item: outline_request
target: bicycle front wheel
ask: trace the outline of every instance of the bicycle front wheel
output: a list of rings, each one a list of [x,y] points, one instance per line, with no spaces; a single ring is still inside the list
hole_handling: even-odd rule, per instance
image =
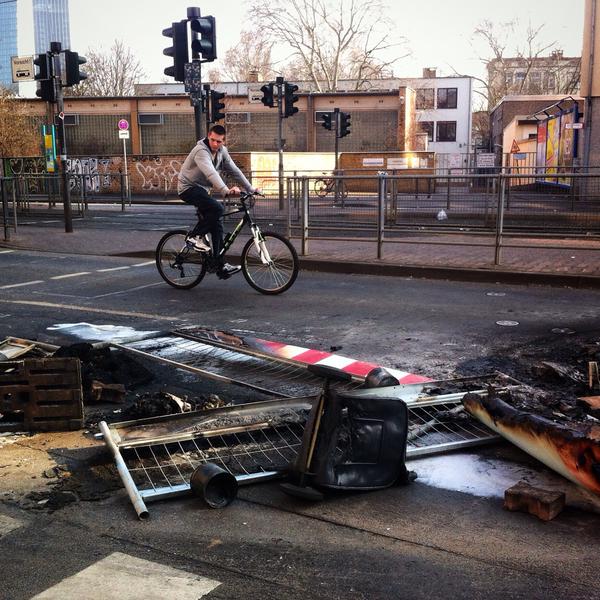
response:
[[[274,232],[260,232],[260,236],[268,257],[257,247],[253,237],[247,242],[242,252],[241,263],[243,274],[250,285],[255,289],[263,294],[272,295],[282,293],[291,287],[296,279],[299,271],[299,260],[295,249],[289,240],[284,236]]]
[[[184,230],[173,230],[165,234],[158,243],[155,256],[157,268],[162,278],[170,285],[179,289],[189,289],[200,283],[204,276],[207,268],[206,261],[207,256],[188,247],[185,241],[188,232]]]

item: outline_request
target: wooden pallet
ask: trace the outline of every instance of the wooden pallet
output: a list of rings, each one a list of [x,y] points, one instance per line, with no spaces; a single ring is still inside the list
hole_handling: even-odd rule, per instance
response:
[[[0,362],[0,412],[3,416],[0,420],[0,431],[13,431],[17,430],[42,431],[75,430],[83,427],[83,401],[80,360],[76,358],[40,358]]]

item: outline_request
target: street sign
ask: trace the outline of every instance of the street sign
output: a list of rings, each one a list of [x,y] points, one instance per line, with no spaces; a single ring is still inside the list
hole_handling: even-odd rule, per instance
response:
[[[510,152],[511,153],[515,154],[520,152],[520,148],[516,140],[514,138],[513,140]]]
[[[578,123],[566,123],[565,126],[566,129],[582,129],[583,127],[583,123]]]
[[[263,92],[259,89],[255,89],[249,88],[248,91],[248,102],[251,103],[255,103],[257,104],[262,102],[263,94]]]
[[[23,57],[11,57],[12,73],[12,82],[15,83],[25,81],[33,81],[35,73],[34,74],[33,56],[27,56]]]
[[[476,157],[476,166],[479,168],[491,168],[495,167],[496,154],[492,153],[478,153]]]
[[[122,129],[124,130],[119,130],[118,135],[119,133],[119,139],[130,139],[129,130]]]
[[[128,130],[129,128],[129,124],[127,120],[125,119],[120,119],[118,122],[118,129],[123,131],[124,130]]]

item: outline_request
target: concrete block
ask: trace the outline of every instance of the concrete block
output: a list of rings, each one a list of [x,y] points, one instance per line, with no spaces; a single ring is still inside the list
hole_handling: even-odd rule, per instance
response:
[[[504,508],[511,511],[521,511],[530,513],[545,521],[553,520],[565,507],[566,496],[564,492],[543,489],[531,485],[523,481],[521,481],[505,491],[504,504]]]

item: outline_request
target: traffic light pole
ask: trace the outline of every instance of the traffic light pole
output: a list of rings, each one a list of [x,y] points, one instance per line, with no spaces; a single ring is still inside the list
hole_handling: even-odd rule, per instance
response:
[[[61,66],[60,62],[61,42],[51,42],[50,51],[52,55],[53,67],[53,82],[58,113],[55,116],[55,125],[58,132],[60,164],[62,187],[63,204],[65,227],[65,232],[69,233],[73,232],[72,214],[68,173],[67,164],[67,152],[64,121],[64,100],[61,82]]]
[[[277,77],[276,80],[278,104],[278,147],[279,163],[278,168],[279,190],[279,210],[284,210],[284,178],[283,155],[282,122],[283,124],[283,87],[284,81],[283,77]]]
[[[196,136],[196,140],[200,140],[204,137],[203,130],[202,113],[203,103],[201,93],[195,98],[194,107],[195,130]],[[194,40],[198,40],[199,36],[197,31],[191,30],[191,44],[192,50],[191,54],[192,62],[198,65],[198,81],[201,81],[201,69],[200,52],[195,49]],[[196,19],[200,18],[200,9],[197,7],[187,7],[187,19]]]
[[[211,109],[210,104],[211,100],[210,95],[210,88],[211,90],[210,84],[203,84],[204,94],[204,99],[205,121],[205,131],[207,136],[210,128],[211,122]]]

